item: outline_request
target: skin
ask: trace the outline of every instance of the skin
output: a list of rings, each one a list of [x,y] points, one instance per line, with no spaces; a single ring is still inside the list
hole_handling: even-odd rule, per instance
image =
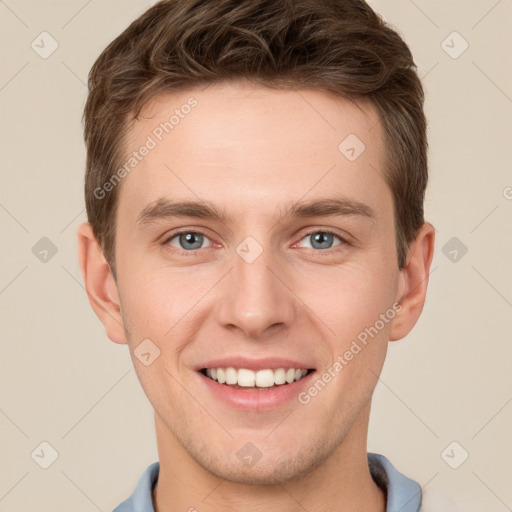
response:
[[[82,224],[78,232],[80,264],[90,301],[112,342],[128,345],[139,380],[154,409],[160,473],[153,495],[155,510],[242,511],[385,511],[385,496],[372,479],[368,469],[366,441],[372,393],[380,374],[389,341],[403,338],[414,326],[423,308],[434,247],[434,227],[426,222],[409,248],[405,269],[398,270],[392,195],[382,176],[386,149],[376,110],[369,102],[353,103],[318,90],[278,91],[247,83],[227,83],[160,96],[148,104],[128,135],[126,147],[131,151],[140,147],[155,127],[192,95],[199,105],[122,180],[118,206],[115,256],[117,281],[113,277],[89,224]],[[282,356],[312,361],[319,375],[331,367],[338,356],[343,355],[357,335],[373,324],[396,303],[401,303],[401,311],[305,406],[294,400],[273,411],[245,412],[226,406],[208,395],[194,368],[200,362],[222,356],[243,354],[249,357]],[[210,201],[230,215],[226,221],[171,216],[138,226],[137,217],[146,206],[161,198]],[[368,205],[376,216],[351,215],[294,218],[286,215],[287,207],[299,201],[332,197],[334,192]],[[353,163],[337,149],[348,134],[356,134],[367,148]],[[134,349],[147,337],[159,348],[161,355],[146,367],[134,356]],[[248,236],[255,238],[264,251],[250,264],[238,255],[235,248]],[[263,455],[256,465],[247,468],[236,455],[247,442],[253,443]],[[193,252],[179,236],[170,238],[178,228],[205,234],[201,247]],[[332,231],[336,235],[319,248],[310,233]]]

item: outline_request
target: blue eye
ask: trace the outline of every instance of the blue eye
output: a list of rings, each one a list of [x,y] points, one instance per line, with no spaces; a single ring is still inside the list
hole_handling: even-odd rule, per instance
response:
[[[185,230],[174,233],[163,243],[174,248],[183,254],[201,249],[208,248],[212,246],[210,239],[204,234],[200,232],[189,230]],[[331,231],[321,230],[316,229],[305,234],[300,241],[310,239],[310,247],[305,247],[316,252],[327,252],[335,247],[348,244],[345,239]],[[209,245],[202,247],[206,239],[209,243]],[[336,238],[340,241],[336,244],[334,242]]]
[[[345,240],[331,231],[315,230],[317,231],[312,231],[306,234],[301,240],[308,239],[308,237],[311,241],[312,248],[322,250],[333,248],[332,243],[334,238],[340,239],[340,243],[334,246],[341,245]]]
[[[167,239],[166,243],[174,247],[177,247],[170,242],[177,237],[179,245],[177,249],[187,250],[187,249],[192,251],[195,250],[200,249],[203,242],[205,238],[208,239],[204,234],[198,232],[190,231],[183,231],[176,233],[168,239]]]

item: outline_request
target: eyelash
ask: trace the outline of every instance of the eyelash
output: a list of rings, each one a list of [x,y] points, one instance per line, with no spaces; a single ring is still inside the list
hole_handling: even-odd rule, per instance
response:
[[[303,234],[300,239],[299,242],[308,236],[310,236],[316,233],[321,233],[330,234],[339,239],[341,243],[334,247],[322,250],[321,249],[305,248],[318,254],[324,253],[326,255],[330,255],[334,251],[342,249],[346,245],[350,245],[346,239],[333,231],[321,229],[315,229]],[[201,231],[193,230],[182,230],[174,233],[167,238],[163,243],[166,247],[170,247],[169,242],[178,236],[184,234],[199,234],[209,239],[209,236]],[[196,252],[203,249],[198,249],[187,251],[178,249],[174,247],[170,250],[175,254],[187,256],[194,256]],[[204,249],[211,248],[208,247]]]

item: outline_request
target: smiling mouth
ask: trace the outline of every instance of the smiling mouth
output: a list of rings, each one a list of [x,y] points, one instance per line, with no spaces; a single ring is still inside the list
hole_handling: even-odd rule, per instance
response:
[[[302,379],[314,371],[314,369],[290,368],[266,369],[255,371],[249,369],[228,367],[225,368],[220,367],[216,368],[203,368],[199,372],[206,377],[220,384],[228,386],[234,389],[251,390],[263,391],[289,385]]]

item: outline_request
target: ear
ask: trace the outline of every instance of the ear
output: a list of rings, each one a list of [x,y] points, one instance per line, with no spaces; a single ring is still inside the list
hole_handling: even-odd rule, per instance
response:
[[[435,233],[434,227],[429,223],[425,223],[418,231],[416,238],[410,245],[406,260],[406,265],[400,272],[400,280],[396,300],[402,307],[393,320],[390,332],[390,341],[398,340],[406,336],[412,329],[416,323],[423,309],[427,290],[430,268],[433,256]]]
[[[83,223],[78,230],[78,245],[79,263],[88,297],[92,308],[104,326],[108,337],[117,344],[127,344],[126,333],[123,323],[117,286],[109,266],[104,257],[103,252],[93,232],[92,227],[89,223]]]

